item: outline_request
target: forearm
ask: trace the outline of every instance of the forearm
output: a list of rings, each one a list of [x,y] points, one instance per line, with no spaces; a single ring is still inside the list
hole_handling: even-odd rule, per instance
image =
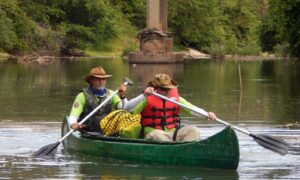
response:
[[[193,111],[191,111],[191,116],[202,118],[206,118],[207,117],[199,113],[197,113]],[[204,110],[195,106],[193,106],[193,110],[194,109],[197,111],[201,111],[199,112],[203,111],[204,111]]]
[[[123,110],[124,109],[124,105],[128,102],[127,98],[123,98],[123,99],[120,100],[122,101],[119,101],[116,107],[118,110]]]
[[[123,109],[127,111],[132,112],[135,107],[136,107],[138,103],[145,99],[145,96],[142,94],[134,98],[129,101],[125,98],[124,101],[126,101],[123,105]]]
[[[69,128],[72,124],[76,123],[78,118],[76,116],[70,115],[67,120],[68,120],[68,122]]]
[[[204,111],[204,110],[200,108],[195,106],[189,102],[184,99],[185,98],[180,97],[179,100],[179,102],[183,104],[196,110],[197,111]],[[205,118],[205,116],[190,110],[189,110],[185,108],[180,109],[185,113],[191,116],[202,118]]]

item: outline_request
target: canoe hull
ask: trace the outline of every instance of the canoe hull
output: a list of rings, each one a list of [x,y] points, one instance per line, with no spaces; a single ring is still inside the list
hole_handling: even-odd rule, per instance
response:
[[[99,157],[103,157],[130,161],[140,163],[179,166],[190,166],[210,168],[229,169],[237,169],[239,161],[239,146],[237,137],[233,129],[227,126],[224,130],[206,139],[199,141],[180,143],[176,143],[158,142],[142,140],[125,139],[115,138],[107,138],[103,137],[93,138],[82,137],[79,132],[74,132],[65,139],[63,143],[65,149]],[[62,135],[66,134],[69,130],[65,119],[62,128]]]

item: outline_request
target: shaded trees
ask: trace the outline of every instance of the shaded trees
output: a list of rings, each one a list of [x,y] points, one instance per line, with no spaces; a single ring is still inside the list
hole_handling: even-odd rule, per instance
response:
[[[269,51],[276,51],[283,55],[289,54],[293,56],[300,57],[300,50],[299,52],[300,46],[300,1],[290,0],[269,0],[269,4],[270,6],[269,11],[263,22],[261,32],[261,40],[263,49]]]
[[[43,49],[57,51],[62,49],[66,52],[75,50],[82,51],[91,48],[99,50],[111,51],[107,44],[114,41],[121,35],[130,37],[125,40],[133,43],[133,32],[146,27],[146,0],[53,0],[49,1],[43,0],[14,0],[8,1],[0,0],[0,50],[14,54],[32,51],[36,49]],[[300,2],[291,0],[225,0],[168,0],[168,25],[176,43],[204,51],[214,55],[235,54],[241,55],[258,54],[262,51],[281,52],[281,54],[289,54],[300,57]]]
[[[27,18],[26,14],[19,7],[16,0],[7,1],[3,0],[0,0],[0,50],[2,50],[13,54],[22,52],[30,50],[38,45],[37,40],[37,30],[33,21],[29,18]]]
[[[146,1],[144,0],[110,0],[111,4],[118,9],[124,14],[124,17],[128,18],[134,26],[135,26],[139,29],[142,29],[146,27]]]
[[[179,38],[180,42],[192,47],[206,51],[212,54],[221,55],[228,53],[231,54],[257,54],[261,51],[258,45],[258,28],[260,21],[257,10],[259,4],[250,0],[229,0],[225,1],[217,0],[206,1],[202,0],[178,0],[176,1],[169,1],[169,10],[170,26],[174,32],[176,37]]]
[[[66,52],[74,49],[83,50],[90,46],[100,46],[106,43],[110,39],[116,37],[118,32],[117,21],[118,21],[117,17],[119,14],[114,10],[109,1],[97,0],[56,0],[50,1],[28,0],[25,2],[21,3],[22,8],[37,22],[41,25],[46,28],[60,31],[64,33],[63,41],[61,45],[62,49]]]

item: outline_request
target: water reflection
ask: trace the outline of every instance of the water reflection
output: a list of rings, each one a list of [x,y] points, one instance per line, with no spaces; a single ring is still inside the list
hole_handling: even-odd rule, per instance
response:
[[[198,168],[190,167],[173,167],[154,165],[145,165],[104,158],[99,158],[77,153],[69,153],[64,151],[60,145],[55,157],[48,159],[40,159],[32,158],[31,155],[41,147],[47,144],[55,142],[59,139],[61,123],[48,123],[28,122],[24,123],[8,122],[2,122],[0,126],[1,145],[0,158],[0,175],[1,179],[11,178],[16,179],[22,177],[26,179],[42,178],[55,179],[81,179],[85,178],[116,179],[297,179],[300,174],[300,170],[298,165],[300,161],[300,156],[296,153],[291,153],[286,156],[281,156],[263,148],[258,145],[250,138],[244,134],[238,133],[240,143],[241,155],[240,165],[237,171]],[[299,140],[300,131],[291,130],[283,130],[279,128],[267,126],[248,126],[248,128],[254,130],[255,133],[263,133],[281,137],[293,145],[294,148],[299,148]],[[216,128],[215,123],[200,127],[203,134],[214,134],[216,130],[224,127]],[[11,137],[11,139],[6,138]]]
[[[32,63],[22,64],[18,64],[11,62],[0,63],[0,105],[2,108],[0,115],[1,119],[26,120],[60,121],[61,117],[69,113],[70,108],[76,94],[87,85],[81,78],[87,74],[92,67],[101,66],[105,68],[108,73],[113,75],[107,83],[107,87],[114,89],[120,84],[125,77],[131,78],[135,83],[133,86],[128,88],[128,98],[138,95],[155,73],[167,73],[179,83],[179,90],[181,95],[194,104],[210,111],[214,111],[224,119],[231,121],[244,121],[253,122],[262,121],[266,123],[275,123],[279,124],[290,123],[295,123],[300,121],[300,90],[299,92],[300,84],[299,79],[300,77],[299,64],[288,64],[281,62],[274,61],[264,62],[240,62],[239,65],[233,61],[219,63],[212,61],[206,61],[190,62],[183,64],[163,64],[159,65],[147,64],[128,64],[119,60],[87,59],[76,60],[72,59],[60,59],[47,64]],[[243,90],[243,94],[241,94],[241,83]]]
[[[174,78],[178,76],[182,76],[184,72],[184,64],[130,64],[128,65],[129,67],[130,77],[134,77],[136,81],[139,84],[136,86],[141,87],[145,87],[150,80],[153,80],[154,75],[157,74],[162,73],[167,74],[172,78]]]
[[[73,155],[63,154],[65,158],[58,158],[45,160],[39,159],[33,159],[25,157],[15,157],[11,156],[3,158],[0,157],[0,165],[2,165],[0,175],[4,179],[8,178],[19,179],[19,178],[26,179],[39,179],[43,178],[52,179],[221,179],[238,179],[238,172],[233,170],[228,170],[208,169],[188,167],[172,167],[148,165],[144,165],[132,164],[125,162],[108,159],[102,159],[79,154]]]
[[[33,63],[20,64],[12,62],[0,62],[0,140],[1,144],[0,153],[0,179],[17,179],[21,177],[29,179],[39,178],[62,179],[79,179],[87,177],[104,178],[114,176],[123,179],[233,179],[297,179],[300,175],[299,163],[300,159],[299,129],[300,115],[300,63],[293,63],[277,61],[259,62],[240,62],[240,68],[243,92],[241,100],[239,70],[237,62],[231,61],[219,63],[212,61],[200,61],[169,65],[129,65],[120,60],[84,59],[79,60],[64,59],[45,64]],[[83,155],[61,153],[61,146],[54,159],[44,160],[30,158],[31,154],[47,144],[56,142],[60,137],[60,127],[63,117],[68,114],[75,96],[79,90],[87,85],[81,78],[94,66],[102,66],[113,76],[108,82],[107,86],[112,89],[116,88],[126,76],[132,79],[136,83],[128,89],[128,97],[136,96],[155,73],[166,73],[171,75],[179,84],[181,95],[199,107],[216,112],[220,118],[255,133],[261,133],[273,135],[282,138],[293,145],[288,156],[280,156],[260,147],[248,136],[238,133],[240,145],[241,161],[237,172],[233,172],[192,168],[184,168],[149,166],[96,158]],[[195,118],[183,122],[200,127],[203,135],[212,134],[218,128],[223,128],[222,125]]]
[[[233,170],[227,170],[207,169],[191,167],[173,167],[149,165],[135,164],[131,164],[130,162],[118,161],[110,159],[97,158],[87,157],[84,158],[80,157],[80,154],[78,154],[72,158],[74,158],[83,163],[84,164],[79,164],[77,172],[83,176],[89,178],[114,179],[162,179],[160,178],[167,179],[203,179],[238,179],[238,172]],[[83,162],[91,162],[88,164]],[[222,173],[222,177],[218,176]]]

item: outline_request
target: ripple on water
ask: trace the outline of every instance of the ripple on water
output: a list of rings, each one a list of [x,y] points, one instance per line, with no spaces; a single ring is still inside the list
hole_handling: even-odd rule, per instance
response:
[[[1,179],[23,177],[29,179],[40,178],[61,179],[81,179],[84,177],[94,178],[105,177],[118,177],[122,179],[134,178],[139,179],[146,177],[142,174],[147,174],[148,177],[157,178],[172,178],[187,179],[191,178],[196,179],[207,177],[206,178],[222,179],[225,175],[230,179],[297,179],[300,172],[299,166],[300,158],[299,151],[300,133],[296,131],[290,131],[272,126],[267,125],[263,126],[247,126],[248,130],[256,134],[270,134],[285,140],[292,144],[291,153],[285,156],[281,156],[277,154],[265,149],[260,146],[248,136],[238,132],[237,133],[240,145],[240,164],[238,170],[234,172],[223,171],[219,170],[207,170],[191,168],[186,168],[182,172],[182,168],[153,166],[142,165],[107,159],[91,157],[85,155],[69,154],[62,151],[62,146],[59,146],[58,151],[54,157],[49,159],[42,159],[34,158],[30,156],[40,148],[48,144],[56,142],[60,137],[60,123],[55,122],[51,123],[25,122],[27,123],[0,123],[0,140],[2,144],[0,151],[0,175]],[[221,130],[224,126],[217,124],[199,124],[195,123],[191,125],[198,126],[203,139]],[[173,172],[178,172],[176,177]]]

